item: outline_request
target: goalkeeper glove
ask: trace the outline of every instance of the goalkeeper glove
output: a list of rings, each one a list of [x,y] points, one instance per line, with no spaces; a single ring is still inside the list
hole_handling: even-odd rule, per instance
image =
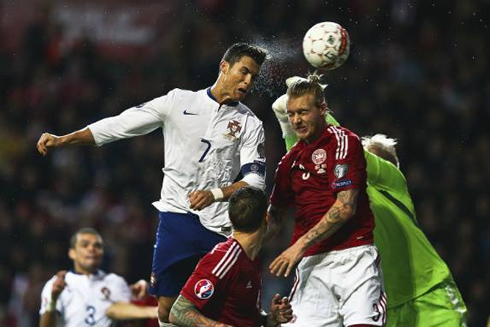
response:
[[[291,136],[295,134],[289,121],[286,110],[286,103],[288,98],[287,94],[284,94],[277,99],[276,99],[272,106],[273,111],[280,125],[281,130],[284,138]]]
[[[302,81],[308,81],[308,79],[298,76],[293,76],[286,79],[286,84],[288,88],[294,83],[298,81],[304,80]],[[320,84],[320,85],[324,91],[327,86],[329,85],[327,84]]]

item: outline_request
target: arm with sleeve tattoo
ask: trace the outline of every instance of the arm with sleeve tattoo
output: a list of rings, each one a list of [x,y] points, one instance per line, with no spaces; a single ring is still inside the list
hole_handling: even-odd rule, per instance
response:
[[[310,230],[307,233],[297,240],[297,242],[286,250],[273,261],[269,267],[272,273],[278,276],[283,274],[287,277],[297,262],[299,262],[308,248],[321,241],[329,237],[339,230],[356,212],[358,194],[359,192],[356,188],[350,190],[342,191],[337,194],[337,199],[321,220]]]
[[[204,327],[231,327],[231,326],[215,321],[206,317],[199,312],[193,304],[193,303],[188,300],[184,296],[180,295],[172,307],[169,318],[170,322],[178,326],[187,327],[187,326]]]
[[[358,189],[352,189],[344,191],[338,193],[336,201],[321,220],[309,231],[298,240],[301,245],[301,247],[304,251],[313,245],[329,237],[341,228],[351,217],[355,215],[357,205]]]

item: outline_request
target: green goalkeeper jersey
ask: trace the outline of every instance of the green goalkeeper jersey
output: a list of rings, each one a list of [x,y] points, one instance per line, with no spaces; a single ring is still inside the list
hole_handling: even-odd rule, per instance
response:
[[[374,240],[381,254],[381,263],[389,308],[405,303],[423,294],[436,285],[446,280],[453,280],[446,264],[439,256],[418,225],[412,200],[409,194],[405,177],[399,169],[389,162],[364,150],[367,166],[367,191],[370,201],[370,206],[375,218]],[[289,136],[285,140],[288,151],[297,140],[296,136]],[[327,121],[331,124],[339,125],[332,116],[328,115]]]

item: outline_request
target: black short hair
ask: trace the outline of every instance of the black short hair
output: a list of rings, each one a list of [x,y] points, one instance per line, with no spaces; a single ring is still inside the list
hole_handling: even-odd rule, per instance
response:
[[[102,238],[102,236],[93,228],[89,227],[85,227],[80,229],[73,234],[70,239],[70,248],[74,249],[76,245],[78,235],[83,234],[89,234],[98,236],[101,240]]]
[[[267,53],[266,50],[258,46],[245,43],[235,43],[227,49],[222,59],[230,64],[230,67],[234,65],[236,62],[240,61],[243,56],[247,56],[251,58],[260,66],[261,66],[267,57]]]
[[[247,186],[239,189],[233,193],[229,200],[229,217],[235,231],[250,233],[257,231],[261,226],[264,221],[267,208],[267,199],[265,193],[261,190],[257,188]]]

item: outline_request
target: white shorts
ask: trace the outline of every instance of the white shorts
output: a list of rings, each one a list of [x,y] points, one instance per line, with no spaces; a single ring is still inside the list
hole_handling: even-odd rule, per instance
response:
[[[367,245],[315,255],[303,258],[296,269],[296,278],[290,295],[290,299],[294,313],[294,319],[287,325],[292,327],[349,326],[359,324],[366,324],[374,326],[384,326],[386,319],[386,295],[384,290],[378,252],[377,248],[373,245]]]

